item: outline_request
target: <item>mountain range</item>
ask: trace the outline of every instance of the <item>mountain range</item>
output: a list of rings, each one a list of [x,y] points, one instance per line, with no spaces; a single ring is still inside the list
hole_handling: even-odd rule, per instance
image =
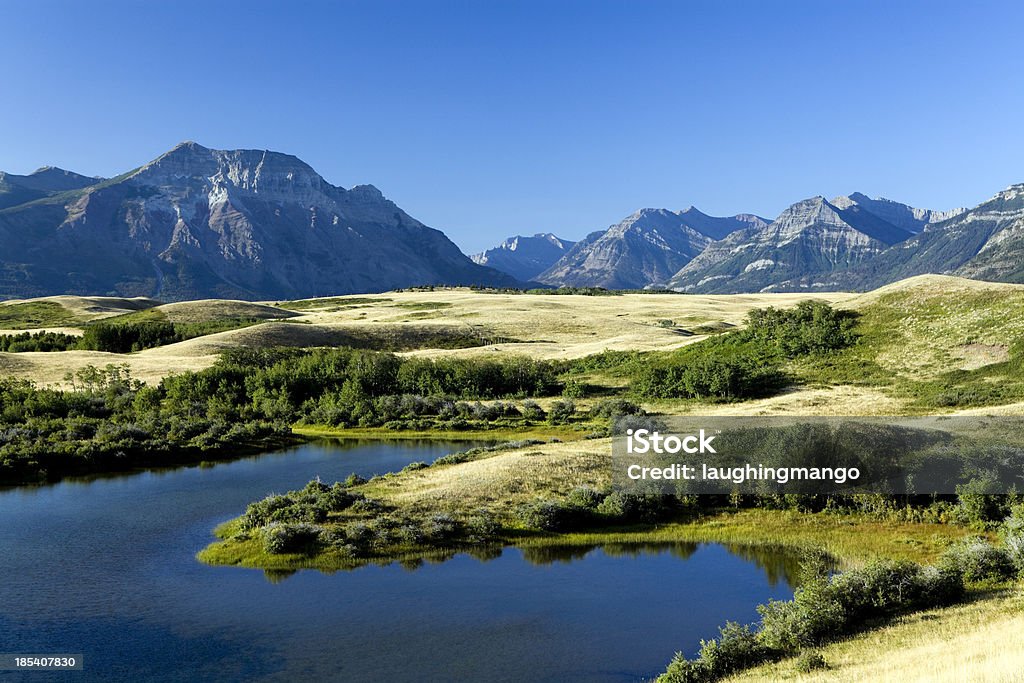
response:
[[[68,293],[155,297],[167,300],[206,298],[285,299],[386,290],[419,285],[476,285],[492,287],[564,286],[618,289],[668,288],[683,292],[724,293],[775,291],[865,290],[917,274],[934,273],[1011,282],[1024,282],[1024,184],[1011,186],[975,208],[934,211],[857,193],[828,199],[818,196],[798,201],[771,220],[747,213],[726,217],[709,216],[692,207],[679,211],[647,207],[575,243],[550,233],[511,237],[493,248],[467,258],[444,234],[412,218],[372,185],[336,188],[295,156],[263,150],[213,150],[188,141],[135,170],[106,180],[46,166],[27,176],[0,172],[0,299]]]
[[[0,297],[27,297],[61,293],[148,296],[169,300],[205,298],[278,299],[379,291],[418,285],[443,284],[515,286],[521,283],[505,273],[473,263],[444,235],[409,216],[371,184],[345,189],[329,184],[309,166],[294,156],[262,150],[220,151],[186,141],[148,164],[111,179],[89,178],[50,167],[27,176],[2,175],[0,185]]]
[[[478,265],[488,266],[509,274],[524,282],[534,281],[538,276],[556,262],[575,245],[575,242],[558,238],[553,233],[538,233],[532,236],[524,236],[518,235],[507,239],[497,246],[480,253],[469,256]]]
[[[743,215],[726,218],[713,218],[691,208],[676,213],[665,209],[642,209],[604,231],[591,233],[536,278],[539,282],[554,286],[596,286],[614,289],[638,289],[667,282],[677,271],[706,249],[714,240],[713,235],[725,236],[749,226],[763,226],[766,222],[757,216]]]
[[[933,273],[997,281],[1024,282],[1024,184],[1011,186],[975,208],[940,211],[917,208],[890,200],[854,193],[829,200],[818,196],[796,202],[771,221],[747,213],[727,218],[708,217],[692,208],[679,212],[645,208],[608,229],[590,234],[535,279],[551,286],[626,288],[665,288],[683,292],[725,294],[759,292],[869,290],[910,276]],[[699,214],[705,222],[692,219]]]

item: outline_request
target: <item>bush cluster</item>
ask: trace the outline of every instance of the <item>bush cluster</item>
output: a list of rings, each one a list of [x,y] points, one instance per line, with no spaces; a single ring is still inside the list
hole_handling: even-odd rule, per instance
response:
[[[1002,526],[1001,533],[1003,539],[1005,550],[1019,575],[1024,576],[1024,504],[1016,504],[1012,509],[1011,514],[1007,517]]]
[[[646,414],[642,408],[634,402],[620,398],[604,399],[594,404],[589,410],[588,414],[590,418],[595,419],[603,418],[612,419],[623,416],[632,416],[637,415],[642,416]]]
[[[634,358],[630,362],[639,368],[633,372],[632,391],[643,398],[683,398],[725,401],[760,397],[776,392],[787,381],[781,365],[784,360],[808,355],[828,353],[853,344],[857,338],[853,331],[854,313],[836,310],[824,302],[805,301],[790,309],[755,309],[749,313],[745,329],[734,331],[688,346],[666,355],[653,355],[643,360]]]
[[[241,518],[242,529],[249,530],[267,526],[276,523],[306,523],[317,524],[326,521],[330,514],[347,509],[358,501],[366,499],[362,494],[349,491],[347,487],[340,483],[328,486],[317,479],[308,483],[303,489],[280,495],[272,495],[248,505],[245,513]]]
[[[962,598],[964,593],[964,577],[956,568],[924,566],[909,562],[875,561],[867,566],[832,576],[818,574],[798,588],[790,601],[772,601],[757,608],[763,619],[757,629],[730,623],[720,629],[719,638],[702,642],[698,656],[690,661],[678,652],[658,679],[659,683],[705,683],[718,680],[735,672],[773,659],[797,654],[857,629],[867,620],[890,617],[905,612],[950,604]],[[796,665],[805,671],[826,666],[819,654],[804,654]]]
[[[571,531],[601,525],[640,522],[652,522],[662,518],[676,509],[673,498],[659,495],[640,495],[617,492],[600,492],[589,487],[577,487],[563,500],[538,500],[522,505],[517,512],[518,521],[525,527],[545,531]]]
[[[1000,583],[1014,578],[1018,571],[1018,566],[1015,561],[1013,541],[1008,537],[1006,547],[994,547],[981,537],[969,537],[949,548],[942,559],[942,566],[949,571],[959,573],[965,581],[980,583]]]
[[[827,353],[852,345],[857,340],[853,328],[857,315],[850,311],[837,310],[824,302],[807,300],[799,303],[793,309],[778,309],[771,307],[751,310],[748,314],[745,328],[736,334],[745,340],[753,342],[763,348],[775,350],[785,357],[794,358],[802,355]]]
[[[328,485],[315,478],[300,490],[270,496],[250,504],[240,520],[238,538],[255,538],[260,540],[265,551],[272,554],[293,553],[312,554],[325,549],[333,550],[347,557],[356,558],[391,552],[399,548],[425,546],[444,548],[468,544],[482,544],[494,541],[502,529],[493,514],[483,508],[461,519],[443,512],[420,518],[395,514],[380,501],[350,490],[350,482]],[[428,466],[422,463],[413,463],[413,470]],[[365,481],[350,477],[351,486]]]
[[[785,382],[785,376],[776,355],[765,353],[762,348],[729,335],[725,335],[685,347],[660,359],[653,359],[634,376],[630,389],[641,398],[684,398],[723,401],[752,398],[771,394]]]

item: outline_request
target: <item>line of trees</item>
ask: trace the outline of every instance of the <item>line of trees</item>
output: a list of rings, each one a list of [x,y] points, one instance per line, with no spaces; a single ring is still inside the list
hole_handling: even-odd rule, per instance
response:
[[[86,326],[81,336],[55,332],[27,332],[0,336],[0,352],[50,352],[74,350],[90,350],[114,353],[128,353],[161,346],[205,335],[255,324],[262,321],[246,318],[241,318],[195,323],[176,323],[166,320],[98,321]]]
[[[258,448],[290,436],[292,423],[330,418],[330,424],[372,426],[407,421],[420,428],[426,406],[446,407],[457,412],[469,405],[462,424],[470,426],[513,416],[522,421],[527,411],[537,419],[546,414],[524,400],[520,409],[501,403],[499,409],[466,401],[557,395],[561,389],[557,364],[520,357],[480,360],[458,359],[405,359],[388,353],[343,348],[311,350],[283,349],[240,349],[226,352],[215,365],[202,371],[169,376],[156,386],[147,386],[131,378],[126,367],[89,368],[67,378],[70,390],[41,389],[24,380],[0,380],[0,484],[55,479],[68,474],[121,469],[214,457],[220,452],[246,447]]]

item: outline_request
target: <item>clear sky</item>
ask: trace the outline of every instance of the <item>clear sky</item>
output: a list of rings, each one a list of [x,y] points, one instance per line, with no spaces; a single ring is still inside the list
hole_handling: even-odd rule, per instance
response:
[[[0,169],[22,173],[47,164],[105,177],[134,168],[188,138],[213,148],[267,148],[298,155],[336,185],[374,184],[417,219],[443,230],[467,252],[479,250],[511,234],[549,231],[574,239],[616,222],[639,207],[697,208],[716,215],[750,212],[772,217],[799,198],[861,191],[937,209],[976,204],[1012,182],[1024,182],[1024,2],[881,1],[537,2],[301,2],[0,0]]]

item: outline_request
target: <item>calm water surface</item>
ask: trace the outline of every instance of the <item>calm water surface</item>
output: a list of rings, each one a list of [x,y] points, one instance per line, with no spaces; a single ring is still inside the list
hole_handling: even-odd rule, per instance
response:
[[[725,620],[754,621],[756,603],[791,596],[787,557],[733,552],[720,545],[672,545],[529,550],[509,549],[482,557],[464,555],[415,567],[373,566],[327,575],[312,570],[274,577],[257,570],[202,566],[193,556],[212,540],[211,530],[266,494],[299,488],[315,475],[332,482],[355,472],[365,476],[397,470],[412,461],[429,461],[472,444],[429,442],[321,442],[202,469],[195,467],[0,492],[0,653],[83,653],[84,672],[0,674],[0,680],[159,681],[638,681],[659,674],[675,650],[693,653],[700,638],[713,637]]]

